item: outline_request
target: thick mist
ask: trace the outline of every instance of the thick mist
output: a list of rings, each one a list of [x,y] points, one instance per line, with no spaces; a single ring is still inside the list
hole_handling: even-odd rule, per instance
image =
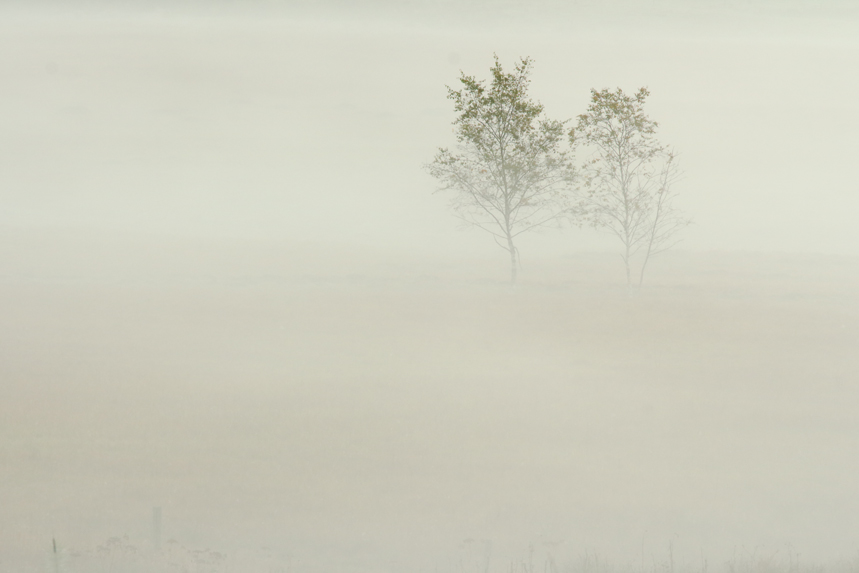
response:
[[[855,569],[858,544],[859,265],[856,182],[859,12],[848,3],[764,2],[340,3],[322,3],[7,3],[0,16],[0,325],[0,571],[368,571],[648,573],[765,573]],[[627,290],[617,240],[603,232],[565,225],[522,235],[518,285],[508,285],[509,260],[484,232],[461,225],[425,167],[439,147],[456,145],[446,85],[456,88],[460,71],[486,79],[495,53],[506,68],[528,55],[535,63],[530,92],[551,118],[572,120],[586,111],[590,88],[650,89],[646,112],[659,123],[658,138],[676,148],[681,168],[677,204],[693,220],[676,247],[652,259],[641,290]]]

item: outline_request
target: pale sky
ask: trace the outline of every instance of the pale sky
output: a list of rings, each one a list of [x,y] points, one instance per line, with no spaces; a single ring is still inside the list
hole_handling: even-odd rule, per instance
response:
[[[7,78],[0,115],[0,223],[15,228],[92,228],[156,234],[353,244],[422,252],[485,251],[487,239],[475,230],[461,230],[423,167],[438,147],[454,144],[450,123],[455,118],[444,85],[456,85],[459,71],[485,78],[495,52],[508,67],[525,55],[536,60],[531,93],[553,118],[572,118],[585,111],[590,88],[650,88],[649,113],[661,125],[660,138],[678,150],[685,176],[679,186],[681,205],[696,223],[684,233],[683,249],[859,253],[859,232],[854,222],[859,203],[853,165],[859,150],[859,114],[854,110],[859,88],[859,13],[847,3],[744,3],[576,3],[544,2],[532,4],[428,3],[235,3],[203,8],[204,3],[130,2],[108,10],[106,3],[7,5],[0,26],[0,63]],[[552,231],[523,239],[524,250],[532,253],[613,248],[610,240],[592,231]]]

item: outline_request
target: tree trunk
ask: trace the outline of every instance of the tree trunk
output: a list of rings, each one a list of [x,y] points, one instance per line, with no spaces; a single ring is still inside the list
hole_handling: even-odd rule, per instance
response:
[[[625,252],[623,258],[625,266],[627,285],[628,294],[632,294],[632,285],[630,263],[630,250],[628,242],[625,246]]]
[[[651,246],[649,245],[643,262],[641,267],[638,285],[639,290],[642,286],[646,267],[649,260],[651,250]]]
[[[510,279],[511,285],[515,285],[517,281],[518,262],[516,253],[516,249],[514,245],[512,237],[509,234],[507,238],[508,246],[508,250],[510,254],[511,268],[511,277]]]

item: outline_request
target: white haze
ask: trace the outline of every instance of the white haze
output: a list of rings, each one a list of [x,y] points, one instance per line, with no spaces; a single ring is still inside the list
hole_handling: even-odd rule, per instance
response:
[[[859,10],[848,2],[302,2],[260,2],[5,3],[0,9],[0,533],[0,572],[146,568],[118,548],[96,552],[112,536],[155,560],[152,510],[162,508],[163,542],[225,553],[221,571],[470,571],[553,570],[636,572],[795,571],[818,564],[856,565],[859,521],[859,352],[859,190],[854,171],[859,149]],[[591,229],[550,229],[521,239],[521,283],[514,293],[506,284],[505,254],[478,230],[461,228],[423,167],[439,147],[455,144],[445,85],[455,86],[460,71],[486,78],[494,52],[507,68],[526,55],[536,61],[531,92],[552,118],[573,119],[586,109],[591,88],[651,89],[647,109],[681,159],[679,206],[694,219],[677,249],[653,261],[640,294],[627,297],[615,241]]]
[[[574,118],[586,108],[590,87],[650,88],[649,110],[661,125],[661,137],[680,152],[684,170],[683,205],[697,221],[684,240],[684,248],[855,253],[859,240],[851,215],[859,207],[851,162],[857,151],[857,116],[852,107],[858,91],[856,10],[727,6],[722,10],[658,3],[650,11],[619,3],[615,9],[566,8],[553,20],[553,5],[539,6],[519,27],[513,17],[530,10],[510,2],[506,19],[490,7],[459,9],[452,6],[390,10],[302,10],[167,10],[157,6],[136,10],[44,8],[4,11],[2,63],[6,75],[3,117],[3,221],[10,226],[92,227],[185,235],[300,240],[403,247],[409,251],[482,250],[484,238],[475,233],[457,233],[442,197],[430,195],[435,183],[420,169],[438,146],[450,145],[452,112],[443,86],[456,84],[459,70],[485,76],[495,51],[508,66],[523,55],[537,61],[532,91],[553,118]],[[537,249],[594,249],[593,234],[569,233],[526,240]]]

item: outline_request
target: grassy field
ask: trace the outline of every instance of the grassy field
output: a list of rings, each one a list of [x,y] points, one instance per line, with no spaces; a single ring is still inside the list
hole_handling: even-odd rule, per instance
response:
[[[514,559],[539,571],[552,569],[692,570],[737,565],[776,568],[849,560],[859,548],[859,417],[859,259],[843,257],[676,252],[657,260],[645,288],[634,298],[626,295],[616,254],[582,254],[528,262],[515,293],[504,283],[504,260],[464,260],[291,246],[50,239],[9,235],[0,254],[0,571],[49,570],[51,538],[57,539],[69,568],[75,551],[86,553],[116,536],[144,548],[151,542],[151,508],[162,507],[164,541],[227,554],[235,571],[252,562],[256,570],[333,571],[485,571],[509,571]]]

